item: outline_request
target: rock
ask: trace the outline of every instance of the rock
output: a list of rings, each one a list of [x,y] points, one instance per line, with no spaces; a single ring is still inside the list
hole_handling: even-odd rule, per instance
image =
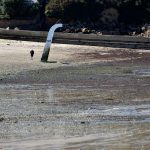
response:
[[[88,29],[87,28],[83,28],[81,29],[82,33],[87,33],[88,31]]]
[[[5,120],[2,116],[0,119],[0,123],[1,122]]]
[[[150,37],[150,25],[147,29],[147,31],[145,31],[145,35],[146,37]]]
[[[83,28],[81,29],[82,33],[87,34],[89,34],[91,31],[87,28]]]
[[[14,30],[21,30],[17,27],[15,27]]]
[[[136,32],[132,32],[132,36],[135,36],[136,34]]]
[[[102,32],[97,32],[98,35],[102,35]]]
[[[10,27],[7,27],[6,30],[10,30]]]
[[[141,33],[141,36],[144,37],[146,35],[143,33]]]
[[[145,25],[141,27],[142,32],[144,32],[148,29],[149,25],[147,24],[145,24]]]
[[[144,26],[141,28],[142,32],[145,32],[146,30],[145,26]]]

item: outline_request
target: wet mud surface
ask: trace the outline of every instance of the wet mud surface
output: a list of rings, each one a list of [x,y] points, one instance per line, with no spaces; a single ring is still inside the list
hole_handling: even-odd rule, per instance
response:
[[[11,57],[17,59],[5,61],[3,57],[12,51],[16,45],[11,41],[12,47],[10,48],[3,43],[0,49],[0,65],[1,63],[0,82],[0,149],[13,150],[13,149],[24,150],[28,149],[35,150],[39,149],[70,150],[97,150],[101,149],[110,150],[135,149],[150,150],[150,66],[150,51],[106,48],[95,47],[77,46],[54,45],[55,51],[50,57],[52,61],[56,61],[56,63],[42,63],[38,61],[41,53],[42,44],[32,43],[28,44],[35,46],[37,55],[33,61],[28,60],[26,48],[30,47],[25,43],[17,43],[18,47],[23,45],[22,52],[24,55],[19,55],[20,52],[12,53]],[[8,48],[8,52],[3,50]],[[57,56],[59,53],[62,57]],[[19,61],[23,58],[23,62]]]

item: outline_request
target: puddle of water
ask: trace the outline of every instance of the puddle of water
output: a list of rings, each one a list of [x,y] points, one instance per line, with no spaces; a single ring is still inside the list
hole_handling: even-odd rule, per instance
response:
[[[150,77],[150,69],[142,69],[140,70],[136,70],[133,72],[137,75],[145,77]]]
[[[78,86],[50,85],[16,85],[0,85],[0,116],[5,120],[0,122],[0,148],[5,149],[71,149],[102,149],[100,148],[109,149],[128,149],[132,148],[136,149],[138,148],[149,149],[150,147],[149,143],[150,135],[150,104],[146,104],[141,101],[141,104],[136,103],[128,105],[123,104],[116,104],[112,98],[112,105],[103,103],[101,100],[101,95],[108,95],[110,91],[103,91],[100,89],[96,89],[93,87]],[[118,92],[120,91],[119,87],[114,91]]]

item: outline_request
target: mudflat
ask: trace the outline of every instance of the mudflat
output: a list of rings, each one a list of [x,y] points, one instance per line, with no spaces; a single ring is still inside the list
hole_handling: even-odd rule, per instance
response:
[[[26,149],[37,150],[46,149],[83,150],[110,149],[114,150],[131,149],[139,149],[150,150],[150,59],[150,50],[141,50],[101,47],[72,45],[52,44],[48,62],[44,63],[40,62],[44,45],[44,43],[7,40],[0,40],[0,149],[8,149],[6,150],[17,149],[21,150]],[[30,54],[31,49],[35,50],[35,54],[32,61]]]

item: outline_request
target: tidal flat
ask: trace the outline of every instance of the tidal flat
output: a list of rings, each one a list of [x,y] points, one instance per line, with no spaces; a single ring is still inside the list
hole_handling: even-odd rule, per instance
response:
[[[35,150],[46,150],[50,149],[55,150],[98,150],[102,149],[107,150],[149,150],[150,148],[150,59],[150,50],[141,50],[88,46],[57,44],[52,44],[48,62],[44,63],[40,62],[43,49],[45,43],[7,40],[0,40],[0,149],[13,150],[24,150],[28,149]],[[35,55],[32,61],[30,57],[30,50],[34,48]]]

